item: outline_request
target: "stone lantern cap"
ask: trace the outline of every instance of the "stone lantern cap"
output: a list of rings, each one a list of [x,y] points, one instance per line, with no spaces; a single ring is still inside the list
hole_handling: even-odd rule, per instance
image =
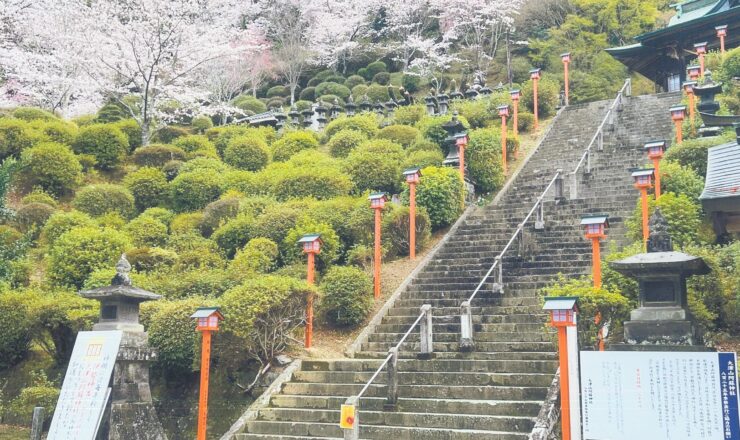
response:
[[[116,274],[111,281],[111,285],[88,290],[79,291],[79,294],[84,298],[100,300],[107,299],[121,299],[125,298],[137,302],[141,302],[161,299],[160,295],[132,286],[129,274],[131,269],[131,265],[127,260],[124,253],[116,266]]]
[[[684,275],[701,275],[709,273],[710,269],[701,258],[689,255],[682,252],[672,251],[667,252],[653,252],[643,253],[625,258],[621,260],[611,262],[610,265],[613,269],[623,274],[633,276],[642,275],[648,273],[656,274],[659,273],[680,273]]]

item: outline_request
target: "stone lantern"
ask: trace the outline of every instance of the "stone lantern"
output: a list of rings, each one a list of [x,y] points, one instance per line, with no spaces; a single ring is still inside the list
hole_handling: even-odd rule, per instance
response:
[[[395,113],[395,111],[398,106],[397,102],[392,98],[390,99],[385,104],[385,108],[387,109],[387,113],[389,118],[393,118]]]
[[[434,116],[437,112],[438,102],[432,91],[431,93],[424,98],[427,111],[428,116]]]
[[[455,100],[463,99],[464,97],[463,92],[462,94],[457,86],[457,83],[455,79],[452,79],[450,87],[451,91],[450,95],[450,99],[454,101]]]
[[[301,114],[297,109],[297,108],[294,104],[288,114],[288,116],[292,125],[299,125],[300,123],[300,118]]]
[[[442,115],[446,115],[448,111],[449,107],[449,97],[446,93],[442,93],[436,96],[438,102],[439,114]]]
[[[116,273],[109,286],[78,292],[82,297],[100,301],[100,321],[93,326],[93,331],[103,331],[118,330],[123,333],[113,373],[109,411],[109,418],[105,418],[98,434],[113,440],[160,440],[166,437],[153,405],[149,382],[149,364],[156,356],[155,351],[149,347],[147,334],[139,321],[139,307],[142,302],[161,299],[161,296],[133,286],[129,276],[131,266],[124,254],[116,265]]]
[[[668,224],[657,207],[649,222],[650,233],[647,242],[647,253],[643,253],[610,263],[611,268],[620,273],[637,279],[639,287],[639,307],[630,313],[630,320],[624,323],[624,340],[627,345],[701,345],[701,340],[695,329],[688,311],[686,280],[689,276],[709,273],[710,269],[701,258],[674,251],[668,229]]]
[[[354,116],[357,108],[357,106],[354,102],[353,97],[350,93],[350,95],[347,102],[345,106],[345,111],[347,116]]]
[[[375,105],[373,107],[377,115],[381,118],[385,116],[385,107],[380,101],[376,101]]]
[[[318,129],[320,130],[324,128],[327,122],[327,114],[328,110],[326,106],[324,105],[323,101],[319,100],[315,108],[316,116],[317,114],[316,120],[318,124]]]
[[[310,128],[313,124],[313,120],[314,112],[313,108],[309,107],[300,112],[302,113],[303,119],[302,123],[305,128]]]
[[[372,104],[371,104],[367,95],[364,95],[363,99],[359,106],[361,112],[367,112],[371,111],[372,107]]]
[[[338,118],[342,109],[341,105],[339,103],[338,98],[335,98],[333,105],[330,108],[330,120],[334,120]]]
[[[282,129],[285,125],[287,118],[288,118],[284,111],[283,107],[282,106],[276,111],[272,113],[277,121],[276,124],[276,128],[278,129]]]

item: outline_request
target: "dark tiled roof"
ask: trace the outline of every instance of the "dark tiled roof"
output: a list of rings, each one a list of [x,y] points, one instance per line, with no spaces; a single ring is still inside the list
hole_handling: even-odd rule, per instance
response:
[[[705,187],[700,197],[701,200],[721,199],[730,198],[740,198],[740,146],[735,142],[734,142],[713,147],[708,150],[708,161],[707,174],[705,182]]]

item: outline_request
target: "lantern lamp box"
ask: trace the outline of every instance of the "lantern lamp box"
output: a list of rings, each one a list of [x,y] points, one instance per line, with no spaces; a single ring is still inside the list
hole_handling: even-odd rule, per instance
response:
[[[191,317],[191,318],[196,319],[198,330],[217,330],[219,321],[223,321],[224,317],[219,308],[215,307],[199,307]]]
[[[655,171],[654,168],[646,168],[642,169],[638,169],[632,170],[631,176],[634,178],[638,178],[642,177],[653,176]]]
[[[582,217],[580,225],[584,226],[595,225],[604,225],[608,227],[609,224],[607,215],[596,215],[592,216],[586,216]]]
[[[73,350],[52,420],[48,436],[48,440],[93,440],[96,436],[110,393],[109,385],[123,333],[117,329],[112,331],[101,331],[79,332]]]

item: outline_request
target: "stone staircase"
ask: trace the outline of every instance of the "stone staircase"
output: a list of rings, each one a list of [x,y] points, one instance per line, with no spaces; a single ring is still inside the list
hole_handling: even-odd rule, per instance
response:
[[[350,360],[306,360],[283,387],[234,438],[249,439],[343,438],[342,430],[338,427],[340,405],[349,397],[357,394],[418,316],[423,303],[433,305],[434,359],[418,360],[419,332],[416,328],[399,351],[399,401],[395,411],[384,410],[387,374],[381,373],[360,401],[361,439],[519,440],[528,438],[558,366],[552,334],[546,326],[537,292],[559,275],[579,276],[590,272],[590,243],[583,238],[579,223],[582,214],[608,212],[611,222],[609,241],[625,242],[624,220],[635,208],[637,197],[627,168],[647,163],[641,146],[650,139],[671,138],[671,124],[667,109],[681,99],[678,93],[627,98],[614,130],[605,136],[604,151],[594,151],[591,174],[582,176],[578,199],[553,200],[552,190],[545,204],[545,229],[535,230],[531,220],[526,226],[525,247],[514,246],[504,258],[503,271],[504,293],[493,293],[492,282],[485,285],[472,304],[475,333],[475,352],[460,353],[459,305],[467,299],[559,167],[567,173],[574,167],[611,103],[604,101],[572,106],[562,111],[545,139],[498,202],[478,209],[469,215],[400,296]]]

